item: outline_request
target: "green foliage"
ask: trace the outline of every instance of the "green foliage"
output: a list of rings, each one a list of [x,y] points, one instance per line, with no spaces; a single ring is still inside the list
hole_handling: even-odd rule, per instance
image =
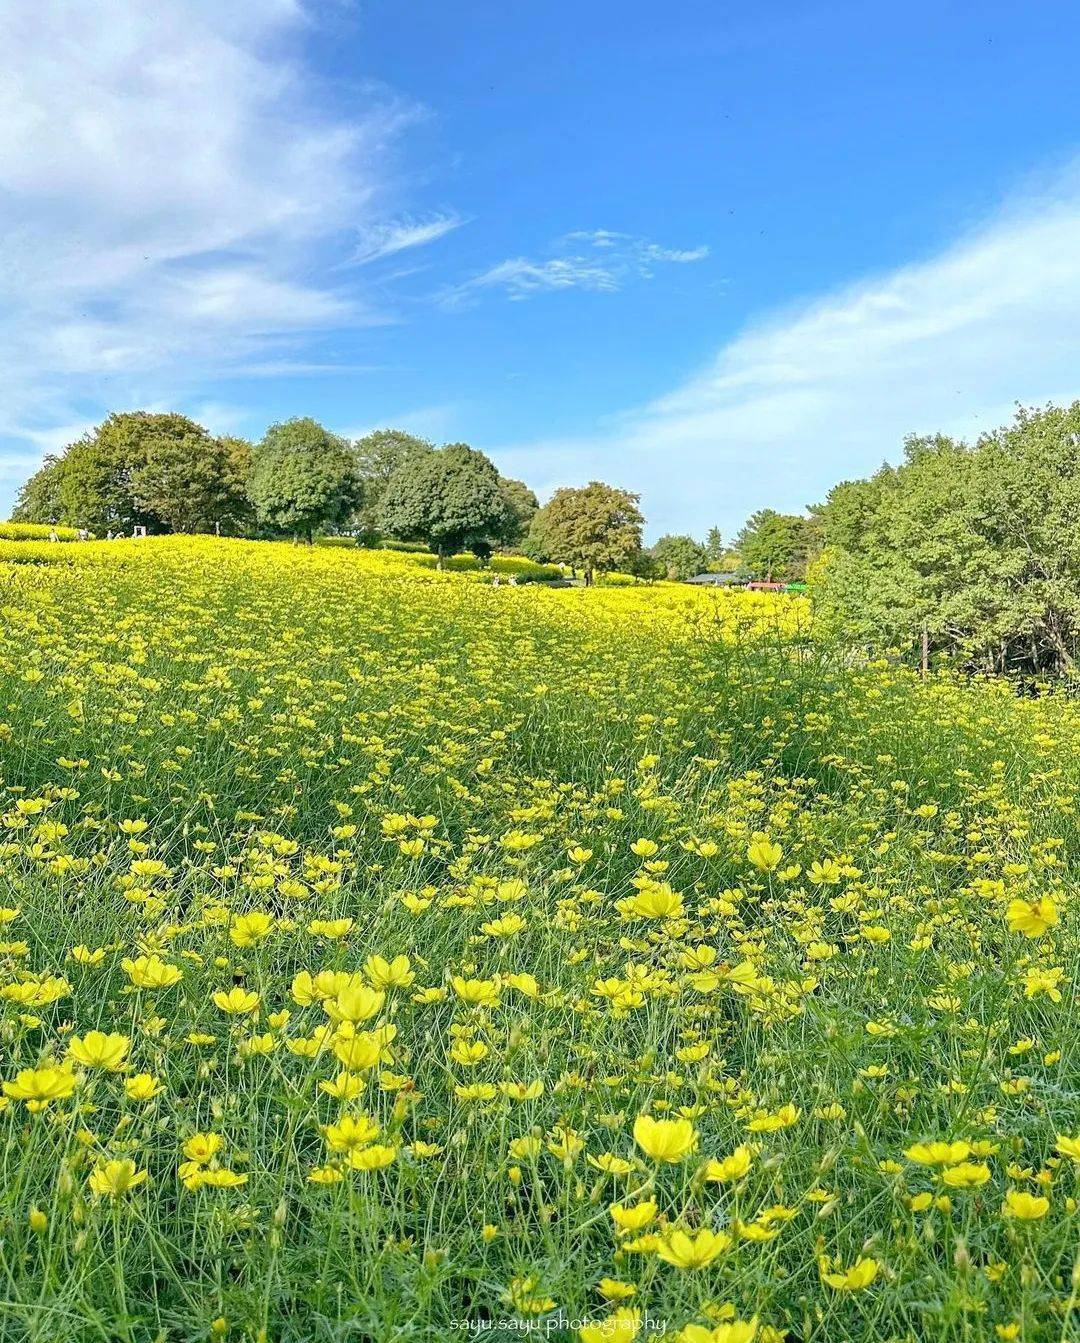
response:
[[[516,479],[502,478],[502,486],[511,512],[511,520],[504,538],[507,545],[517,546],[528,534],[532,521],[539,509],[539,504],[536,494],[523,482]]]
[[[809,540],[807,519],[796,515],[786,515],[767,508],[754,513],[747,521],[736,540],[736,546],[741,558],[742,570],[754,579],[766,581],[788,581],[800,579],[805,575]]]
[[[218,527],[225,531],[238,530],[251,514],[245,489],[251,462],[251,445],[245,440],[232,437],[214,438],[203,428],[182,416],[159,416],[153,433],[145,437],[140,461],[131,474],[131,488],[138,505],[173,532],[206,532]]]
[[[296,418],[271,426],[253,453],[248,492],[259,521],[274,532],[293,534],[310,542],[316,529],[341,523],[354,512],[361,500],[361,488],[356,459],[350,444],[309,418]]]
[[[565,488],[557,490],[550,501],[535,515],[525,549],[531,558],[554,560],[583,569],[586,584],[591,584],[596,573],[632,566],[640,551],[644,519],[638,507],[639,495],[594,480],[581,489]]]
[[[358,440],[354,446],[362,493],[361,506],[351,521],[356,528],[365,533],[376,534],[380,505],[388,483],[396,471],[407,464],[416,461],[434,451],[434,445],[429,441],[397,429],[377,429]]]
[[[441,562],[447,557],[465,549],[488,550],[509,535],[514,521],[509,501],[496,468],[484,454],[464,444],[452,444],[406,462],[392,476],[381,499],[377,520],[379,529],[401,539],[424,541],[435,551]]]
[[[924,628],[931,648],[977,670],[1042,674],[1071,668],[1080,650],[1080,473],[1076,453],[1080,435],[1080,404],[1019,412],[1013,424],[982,437],[972,446],[940,436],[908,439],[904,465],[883,469],[871,479],[839,484],[815,512],[824,542],[824,552],[812,569],[813,588],[823,617],[857,637],[875,645],[918,649]]]
[[[30,524],[51,524],[59,522],[63,517],[60,493],[60,484],[63,470],[62,459],[55,454],[46,454],[42,467],[28,479],[20,489],[12,515],[12,521]]]
[[[704,547],[709,565],[714,566],[719,566],[725,554],[725,549],[722,534],[719,528],[714,526],[708,530]]]
[[[100,534],[129,532],[133,526],[145,526],[149,531],[209,531],[219,526],[226,532],[239,530],[249,515],[245,486],[251,447],[239,438],[213,438],[204,428],[183,415],[168,413],[128,412],[111,415],[97,428],[69,446],[61,457],[49,457],[23,488],[13,515],[16,520],[31,522],[62,522]]]
[[[663,571],[663,575],[670,579],[683,581],[705,570],[708,562],[708,555],[705,548],[688,535],[674,535],[668,534],[660,538],[651,548],[651,554]]]

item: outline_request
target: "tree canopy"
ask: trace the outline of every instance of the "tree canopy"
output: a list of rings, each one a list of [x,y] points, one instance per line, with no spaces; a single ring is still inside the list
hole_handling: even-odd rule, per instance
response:
[[[387,485],[395,472],[408,463],[416,461],[434,451],[434,444],[400,429],[376,429],[356,441],[354,445],[363,501],[352,522],[359,530],[366,533],[376,533],[380,506]]]
[[[651,548],[651,554],[661,567],[666,577],[673,580],[685,580],[705,570],[709,560],[707,549],[688,535],[668,535],[661,536]]]
[[[311,541],[315,529],[340,523],[350,516],[361,503],[361,489],[356,457],[348,440],[338,437],[310,418],[296,418],[271,426],[253,452],[248,492],[259,521],[271,530]]]
[[[380,502],[376,523],[381,531],[400,539],[424,541],[438,554],[440,566],[445,558],[467,548],[482,554],[511,534],[516,519],[503,482],[495,466],[484,454],[463,443],[455,443],[406,461],[390,477]]]
[[[644,519],[638,506],[640,495],[593,480],[583,488],[560,488],[533,519],[527,548],[535,557],[559,561],[583,569],[586,584],[591,584],[597,572],[609,571],[632,565],[640,552]]]
[[[1071,668],[1080,653],[1080,401],[1066,408],[1020,409],[1013,423],[968,445],[940,435],[908,439],[904,464],[885,468],[869,479],[839,484],[814,511],[824,549],[811,568],[814,593],[824,619],[874,645],[918,649],[924,629],[930,648],[976,670],[1040,673]]]
[[[808,542],[807,519],[797,515],[780,514],[769,507],[758,511],[749,518],[736,539],[735,547],[739,554],[743,570],[752,578],[765,581],[788,581],[800,579],[805,575]]]

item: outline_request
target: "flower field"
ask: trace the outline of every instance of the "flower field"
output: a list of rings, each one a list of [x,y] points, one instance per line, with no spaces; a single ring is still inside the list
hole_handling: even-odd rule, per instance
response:
[[[1023,699],[1002,683],[919,679],[884,663],[857,666],[814,645],[805,598],[663,586],[588,590],[498,586],[425,569],[407,554],[175,538],[73,545],[0,543],[0,1131],[0,1339],[386,1342],[485,1337],[713,1343],[1080,1338],[1080,1062],[1076,1023],[1080,707],[1050,689]]]

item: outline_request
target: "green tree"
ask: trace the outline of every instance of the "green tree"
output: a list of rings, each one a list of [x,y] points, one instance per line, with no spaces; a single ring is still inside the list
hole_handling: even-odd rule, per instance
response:
[[[516,479],[502,478],[502,485],[510,510],[511,520],[504,539],[507,545],[518,546],[527,535],[533,520],[539,509],[539,504],[536,494],[523,482]]]
[[[661,537],[651,548],[651,554],[661,567],[664,573],[669,579],[683,581],[705,570],[708,562],[707,550],[689,535],[675,535],[669,534]]]
[[[718,527],[710,527],[707,534],[704,548],[709,566],[719,566],[725,554],[725,548],[721,531]]]
[[[55,454],[47,454],[41,467],[21,486],[12,515],[12,521],[43,524],[60,524],[65,522],[61,503],[60,486],[64,468],[63,459]]]
[[[399,539],[424,541],[435,551],[441,568],[445,558],[468,547],[482,554],[507,537],[514,523],[510,502],[495,466],[484,454],[462,443],[446,446],[406,462],[391,477],[382,496],[376,522],[382,532]]]
[[[381,501],[390,480],[400,468],[425,456],[435,450],[431,442],[398,429],[377,429],[357,440],[354,446],[362,494],[362,503],[351,523],[365,533],[375,536]]]
[[[316,529],[340,523],[355,511],[362,499],[356,457],[350,444],[309,418],[296,418],[270,426],[261,442],[253,449],[248,492],[259,522],[277,533],[289,533],[310,543]]]
[[[595,574],[632,565],[640,552],[644,519],[638,506],[640,496],[594,480],[581,489],[563,488],[556,491],[552,498],[536,515],[531,526],[528,553],[582,568],[587,586],[592,584]]]
[[[136,473],[146,463],[152,444],[189,433],[206,434],[193,422],[182,415],[139,412],[115,413],[65,450],[57,491],[64,522],[100,534],[110,531],[123,533],[142,525],[150,531],[163,531],[168,524],[139,500],[135,486]]]
[[[747,521],[736,540],[735,546],[740,554],[743,570],[755,579],[767,581],[788,581],[800,579],[805,575],[807,554],[807,519],[796,515],[788,515],[766,508],[754,513]]]
[[[976,670],[1041,674],[1071,669],[1080,653],[1080,474],[1076,446],[1080,439],[1080,404],[1019,412],[1014,422],[968,445],[939,435],[908,439],[902,466],[884,468],[868,480],[841,483],[815,511],[823,541],[822,555],[810,569],[816,605],[823,620],[875,647],[908,649],[917,659],[924,632],[930,650]]]
[[[138,459],[130,474],[131,491],[137,506],[174,532],[235,531],[244,523],[250,512],[246,490],[251,458],[251,445],[238,438],[213,438],[203,427],[179,415],[156,417],[152,432],[146,433]]]

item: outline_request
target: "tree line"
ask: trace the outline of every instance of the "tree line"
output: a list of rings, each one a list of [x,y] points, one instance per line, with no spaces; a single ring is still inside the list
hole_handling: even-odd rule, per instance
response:
[[[502,477],[488,456],[464,443],[435,444],[400,430],[379,429],[352,443],[307,417],[272,424],[258,444],[230,436],[214,436],[186,415],[143,412],[115,413],[60,453],[49,457],[21,489],[12,520],[76,527],[98,536],[125,535],[140,527],[150,532],[205,533],[239,536],[289,536],[309,543],[317,533],[349,533],[366,545],[385,539],[424,544],[442,561],[465,550],[483,559],[497,549],[518,549],[533,559],[566,563],[580,570],[589,584],[597,573],[622,568],[637,572],[643,564],[643,519],[637,494],[595,481],[579,489],[558,489],[544,508],[524,481]]]

